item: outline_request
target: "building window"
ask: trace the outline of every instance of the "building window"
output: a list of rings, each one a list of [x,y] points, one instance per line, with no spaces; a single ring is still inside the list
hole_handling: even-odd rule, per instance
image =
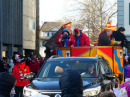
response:
[[[54,34],[55,33],[52,33],[52,37]]]
[[[40,47],[42,47],[42,41],[40,41]]]
[[[47,34],[48,38],[49,36],[49,31]]]
[[[42,32],[42,36],[45,37],[47,37],[47,32]]]
[[[29,20],[29,29],[31,30],[35,30],[35,21],[31,20]]]

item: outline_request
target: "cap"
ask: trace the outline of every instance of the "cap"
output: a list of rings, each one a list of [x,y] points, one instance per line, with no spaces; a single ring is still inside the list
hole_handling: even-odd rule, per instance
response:
[[[76,35],[80,29],[79,28],[75,28],[74,31]]]

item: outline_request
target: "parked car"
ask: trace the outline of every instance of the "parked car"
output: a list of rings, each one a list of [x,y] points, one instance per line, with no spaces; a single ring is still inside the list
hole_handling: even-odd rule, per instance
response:
[[[99,58],[99,56],[95,56],[97,57],[70,57],[54,58],[48,59],[44,65],[40,70],[38,74],[34,80],[33,79],[32,83],[24,87],[24,91],[23,93],[24,97],[32,97],[30,96],[37,94],[35,93],[40,93],[44,95],[47,95],[51,97],[61,97],[61,91],[59,85],[59,79],[63,73],[66,69],[75,69],[79,71],[81,75],[83,82],[83,97],[90,96],[97,96],[101,92],[101,88],[105,83],[105,81],[106,77],[109,81],[110,80],[115,78],[115,76],[112,71],[110,67],[109,66],[108,62],[102,57],[103,58]],[[28,79],[32,77],[29,74]]]

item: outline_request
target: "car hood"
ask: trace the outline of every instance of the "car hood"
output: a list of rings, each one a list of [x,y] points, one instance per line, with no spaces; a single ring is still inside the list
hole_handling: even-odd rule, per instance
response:
[[[37,79],[33,80],[31,84],[30,84],[33,89],[42,90],[60,90],[59,83],[59,78],[40,78],[42,79]],[[93,81],[94,82],[97,80],[94,78],[84,78],[82,79],[83,81],[83,86],[87,87],[85,88],[92,86],[90,85]]]

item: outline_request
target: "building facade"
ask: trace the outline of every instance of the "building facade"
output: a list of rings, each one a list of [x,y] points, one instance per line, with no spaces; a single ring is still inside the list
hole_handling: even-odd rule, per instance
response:
[[[36,48],[36,45],[35,47],[36,43],[36,0],[23,0],[23,46],[24,54],[28,57],[32,51],[33,52]]]
[[[25,52],[24,54],[29,53],[35,50],[36,32],[36,23],[35,25],[36,19],[36,0],[0,0],[0,58],[5,57],[12,56],[16,54],[17,53],[23,54],[23,52]]]
[[[125,33],[124,33],[126,37],[129,42],[129,47],[130,45],[130,0],[118,0],[118,13],[117,17],[118,29],[120,27],[124,27],[125,29]],[[129,50],[126,50],[126,53],[130,53]]]
[[[12,56],[16,53],[21,53],[22,55],[23,51],[23,0],[0,0],[0,58],[7,56],[8,58],[8,56]]]

